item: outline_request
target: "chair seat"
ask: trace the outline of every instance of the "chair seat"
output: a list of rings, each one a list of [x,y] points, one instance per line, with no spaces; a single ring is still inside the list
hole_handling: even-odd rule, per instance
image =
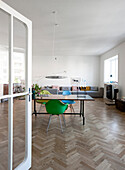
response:
[[[62,100],[63,103],[68,104],[74,104],[77,103],[73,100]]]
[[[42,104],[46,104],[49,100],[36,100],[37,103]]]

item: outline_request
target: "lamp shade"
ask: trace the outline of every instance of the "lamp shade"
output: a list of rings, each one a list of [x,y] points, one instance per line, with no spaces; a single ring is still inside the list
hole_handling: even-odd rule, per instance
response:
[[[51,79],[63,79],[68,77],[64,76],[58,76],[54,75],[56,76],[47,76],[44,78]]]

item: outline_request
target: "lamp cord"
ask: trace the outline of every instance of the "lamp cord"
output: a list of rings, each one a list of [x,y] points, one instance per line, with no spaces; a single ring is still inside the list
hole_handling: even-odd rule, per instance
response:
[[[56,26],[58,26],[56,16],[56,11],[51,12],[54,14],[54,22],[53,33],[53,37],[52,50],[52,55],[54,58],[55,54],[55,47],[56,33]]]

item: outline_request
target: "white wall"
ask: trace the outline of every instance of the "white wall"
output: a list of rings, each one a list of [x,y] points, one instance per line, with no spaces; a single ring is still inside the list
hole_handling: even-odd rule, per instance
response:
[[[71,85],[71,77],[80,77],[87,82],[88,85],[98,86],[99,84],[99,67],[100,61],[99,56],[65,56],[57,57],[57,60],[53,59],[55,58],[51,56],[44,56],[46,57],[40,56],[33,56],[33,83],[37,83],[41,85],[41,86],[48,85],[57,85],[62,86]],[[65,75],[69,77],[67,79],[53,80],[45,79],[44,77],[48,75],[53,75],[59,73],[61,74],[59,75]],[[66,74],[63,72],[66,71]],[[40,79],[41,76],[41,81]]]
[[[112,49],[100,57],[100,86],[104,86],[104,60],[114,56],[118,54],[119,59],[118,68],[118,83],[120,92],[119,93],[119,97],[125,96],[125,42]]]

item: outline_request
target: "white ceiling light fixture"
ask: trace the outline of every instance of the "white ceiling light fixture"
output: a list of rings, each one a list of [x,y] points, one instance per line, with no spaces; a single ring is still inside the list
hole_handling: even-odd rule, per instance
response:
[[[63,72],[61,72],[55,75],[50,76],[46,76],[47,79],[63,79],[68,77],[66,76],[59,75],[63,73],[64,74],[68,73],[65,71]]]
[[[52,55],[55,61],[57,60],[57,57],[55,55],[55,46],[56,34],[56,30],[57,26],[59,26],[59,24],[57,24],[57,21],[56,16],[57,12],[55,11],[51,12],[54,14],[54,22],[53,35],[53,40],[52,51]],[[59,74],[58,72],[55,76],[55,74],[51,76],[51,75],[46,76],[45,78],[50,79],[61,79],[68,78],[66,76],[58,75]],[[61,72],[64,73],[66,73],[66,71]]]

